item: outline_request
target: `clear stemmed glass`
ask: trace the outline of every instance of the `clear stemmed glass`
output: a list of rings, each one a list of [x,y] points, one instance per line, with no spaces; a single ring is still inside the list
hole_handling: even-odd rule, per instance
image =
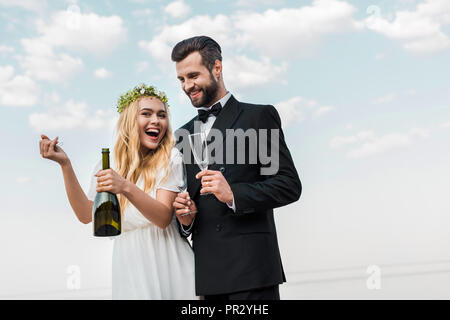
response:
[[[187,191],[187,179],[186,168],[184,162],[182,162],[182,175],[183,177],[180,183],[177,187],[180,193],[186,193]],[[180,215],[182,216],[191,215],[189,214],[193,213],[190,210],[186,213]]]
[[[193,153],[195,160],[201,171],[207,170],[209,161],[209,157],[206,134],[203,131],[199,133],[189,134],[189,143]],[[211,194],[211,192],[207,192],[200,195],[206,195]]]

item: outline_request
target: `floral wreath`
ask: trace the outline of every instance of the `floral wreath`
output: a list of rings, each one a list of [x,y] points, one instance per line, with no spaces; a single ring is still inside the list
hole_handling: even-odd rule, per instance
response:
[[[165,93],[157,90],[154,86],[147,86],[144,84],[140,84],[119,97],[117,105],[117,110],[120,114],[130,103],[143,96],[148,96],[155,97],[159,99],[169,108],[167,97]]]

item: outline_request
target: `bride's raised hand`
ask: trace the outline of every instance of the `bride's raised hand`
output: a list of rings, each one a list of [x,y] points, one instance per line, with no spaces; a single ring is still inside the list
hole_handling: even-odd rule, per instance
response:
[[[46,135],[42,134],[41,135],[41,140],[39,141],[40,153],[41,154],[43,158],[55,161],[56,162],[62,166],[68,163],[69,159],[67,155],[60,146],[57,145],[58,141],[58,137],[57,136],[54,140],[50,140]]]

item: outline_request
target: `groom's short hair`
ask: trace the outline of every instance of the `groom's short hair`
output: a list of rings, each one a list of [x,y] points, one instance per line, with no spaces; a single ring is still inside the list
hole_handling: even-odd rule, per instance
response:
[[[176,44],[172,51],[171,57],[173,62],[179,62],[186,58],[190,54],[197,51],[201,54],[202,60],[203,65],[211,72],[216,60],[222,61],[221,48],[219,44],[214,40],[207,36],[196,36],[181,41]]]

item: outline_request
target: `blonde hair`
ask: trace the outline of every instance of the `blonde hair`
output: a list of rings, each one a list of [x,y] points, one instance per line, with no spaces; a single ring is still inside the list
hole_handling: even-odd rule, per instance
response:
[[[141,145],[139,137],[139,130],[137,122],[137,118],[140,110],[139,103],[142,99],[148,97],[144,96],[139,98],[132,102],[121,113],[117,125],[117,129],[118,137],[115,145],[114,152],[116,171],[121,176],[135,184],[142,174],[144,188],[144,192],[148,193],[155,188],[157,181],[158,173],[162,170],[166,171],[163,177],[163,183],[167,178],[171,170],[165,170],[169,167],[171,151],[175,144],[175,139],[171,129],[169,118],[169,111],[167,105],[163,102],[167,117],[167,128],[164,136],[156,149],[150,151],[145,155],[140,154],[140,149]],[[130,201],[126,197],[118,194],[119,202],[122,213]]]

